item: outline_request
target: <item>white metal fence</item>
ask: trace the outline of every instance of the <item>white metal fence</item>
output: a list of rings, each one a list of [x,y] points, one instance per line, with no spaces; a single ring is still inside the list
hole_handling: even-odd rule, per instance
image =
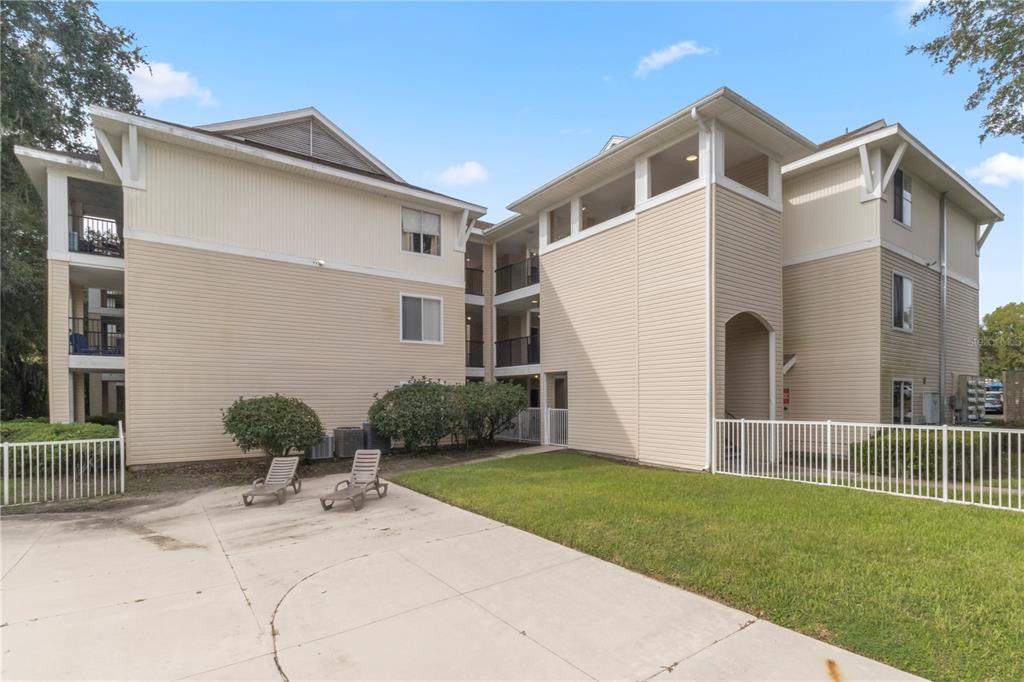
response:
[[[12,505],[90,497],[123,492],[125,487],[124,427],[119,423],[118,434],[116,438],[2,444],[3,464],[3,505]]]
[[[714,472],[845,487],[898,495],[1024,511],[1024,430],[949,426],[911,426],[862,423],[716,419]]]
[[[499,439],[522,442],[534,442],[539,443],[541,436],[541,428],[540,408],[527,408],[519,413],[513,426],[495,436]]]
[[[547,444],[567,446],[568,434],[568,409],[560,408],[547,408]]]

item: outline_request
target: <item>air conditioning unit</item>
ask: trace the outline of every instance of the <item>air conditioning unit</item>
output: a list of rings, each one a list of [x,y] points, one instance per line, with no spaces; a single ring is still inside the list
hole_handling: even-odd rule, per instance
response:
[[[305,458],[308,460],[321,460],[330,459],[334,456],[335,442],[334,436],[326,433],[321,440],[310,448],[305,451]]]

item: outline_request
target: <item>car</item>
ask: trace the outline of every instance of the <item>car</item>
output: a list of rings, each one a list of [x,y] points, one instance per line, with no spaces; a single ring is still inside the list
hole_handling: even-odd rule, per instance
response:
[[[985,413],[990,414],[1003,414],[1003,396],[1002,392],[996,391],[987,391],[985,398]]]

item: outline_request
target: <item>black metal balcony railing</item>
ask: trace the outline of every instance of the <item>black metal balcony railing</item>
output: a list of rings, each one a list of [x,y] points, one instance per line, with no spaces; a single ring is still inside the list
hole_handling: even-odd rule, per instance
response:
[[[484,367],[484,345],[482,341],[472,341],[466,340],[466,367],[480,368]]]
[[[124,352],[124,338],[123,331],[119,325],[94,318],[71,317],[69,321],[69,352],[74,355],[91,355],[122,356]]]
[[[88,216],[69,215],[69,251],[121,258],[123,254],[123,244],[117,220]]]
[[[539,283],[539,256],[532,256],[524,260],[499,268],[495,271],[496,289],[496,294],[501,294],[535,284]]]
[[[119,309],[124,307],[124,303],[123,292],[119,291],[106,290],[102,290],[101,295],[101,306],[104,308]]]
[[[496,367],[504,367],[535,364],[540,363],[540,351],[539,334],[528,336],[496,341]]]
[[[478,295],[483,295],[483,279],[484,271],[481,269],[465,267],[465,285],[467,294]]]

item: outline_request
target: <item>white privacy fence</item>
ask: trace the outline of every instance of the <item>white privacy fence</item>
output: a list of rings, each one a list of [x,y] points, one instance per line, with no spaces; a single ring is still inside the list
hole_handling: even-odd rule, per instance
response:
[[[872,492],[1024,511],[1024,430],[977,428],[957,426],[910,426],[840,422],[807,422],[717,419],[715,429],[715,472],[856,488]]]
[[[541,435],[540,431],[541,427],[540,408],[526,408],[520,412],[512,426],[496,436],[498,439],[523,442],[540,442]]]
[[[12,505],[90,497],[123,492],[125,485],[124,431],[120,422],[116,438],[2,444],[3,468],[3,505]]]
[[[547,444],[567,446],[568,434],[568,409],[562,408],[547,408]]]
[[[1024,430],[943,426],[912,426],[858,423],[716,419],[714,472],[845,487],[898,495],[1024,511]]]

